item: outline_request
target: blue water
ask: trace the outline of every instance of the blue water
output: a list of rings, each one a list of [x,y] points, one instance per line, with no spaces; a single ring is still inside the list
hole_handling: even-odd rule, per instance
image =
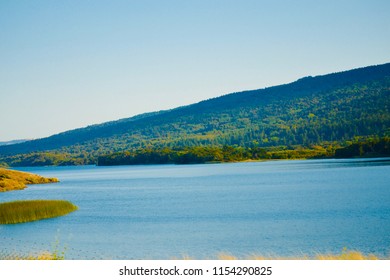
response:
[[[22,191],[0,193],[0,202],[24,199],[68,199],[78,206],[79,210],[66,216],[22,224],[0,226],[0,250],[4,252],[30,252],[52,251],[57,244],[59,251],[65,250],[65,257],[69,259],[168,259],[186,256],[204,259],[215,258],[218,253],[224,252],[243,257],[253,254],[277,256],[298,256],[303,254],[328,253],[340,253],[343,248],[354,249],[383,256],[390,256],[390,161],[383,159],[270,161],[264,162],[197,165],[166,165],[99,167],[92,166],[66,167],[22,168],[18,170],[34,172],[47,177],[58,177],[61,182],[57,184],[33,185]]]

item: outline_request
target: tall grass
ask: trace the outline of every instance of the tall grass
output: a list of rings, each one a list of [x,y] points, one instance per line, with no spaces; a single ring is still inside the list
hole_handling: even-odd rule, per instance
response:
[[[0,203],[0,224],[12,224],[35,221],[38,220],[56,217],[65,215],[78,209],[78,207],[68,201],[60,200],[27,200],[23,201],[14,201],[10,202]]]

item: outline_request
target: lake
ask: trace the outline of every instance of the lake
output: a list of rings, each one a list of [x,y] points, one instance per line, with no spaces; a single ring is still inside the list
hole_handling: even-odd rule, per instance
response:
[[[344,247],[382,256],[390,256],[390,159],[328,159],[321,160],[272,161],[220,164],[127,166],[103,167],[90,166],[60,167],[16,168],[20,170],[32,172],[48,177],[58,177],[61,182],[56,184],[32,185],[22,191],[0,193],[0,202],[24,199],[66,199],[77,205],[79,210],[66,216],[29,223],[12,225],[0,225],[0,250],[4,253],[33,253],[47,250],[52,251],[55,246],[64,251],[66,259],[167,259],[189,257],[203,259],[212,259],[222,252],[244,257],[253,254],[265,256],[299,256],[319,253],[340,253]]]

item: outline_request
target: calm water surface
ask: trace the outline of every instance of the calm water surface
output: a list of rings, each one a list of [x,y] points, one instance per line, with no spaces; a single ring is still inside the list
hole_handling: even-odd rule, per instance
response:
[[[277,161],[247,163],[196,165],[168,165],[97,167],[93,166],[67,167],[22,168],[18,170],[34,172],[44,176],[60,178],[59,184],[33,185],[22,191],[0,193],[0,202],[24,199],[67,199],[78,205],[79,210],[63,217],[16,225],[0,225],[0,250],[4,252],[40,252],[46,250],[52,251],[56,242],[61,250],[65,248],[65,257],[69,259],[168,259],[189,256],[196,258],[215,258],[218,253],[225,252],[241,257],[252,254],[290,256],[323,252],[338,253],[345,247],[383,256],[390,256],[390,161],[385,159]]]

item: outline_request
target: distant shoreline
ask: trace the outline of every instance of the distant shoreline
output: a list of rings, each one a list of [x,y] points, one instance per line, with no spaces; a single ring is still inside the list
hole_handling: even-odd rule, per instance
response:
[[[362,140],[358,140],[346,146],[342,147],[338,144],[325,143],[322,145],[316,145],[307,147],[301,146],[256,147],[234,146],[199,146],[177,147],[173,148],[169,147],[151,147],[107,153],[94,156],[88,159],[87,152],[80,152],[80,154],[75,154],[52,152],[38,152],[4,157],[0,157],[0,166],[21,167],[56,166],[91,165],[103,166],[122,165],[172,164],[187,164],[237,162],[251,162],[268,160],[295,159],[303,160],[308,159],[345,158],[363,158],[390,157],[390,137],[376,137]]]
[[[187,163],[183,164],[179,163],[150,163],[128,164],[101,165],[94,164],[78,165],[70,165],[66,166],[62,165],[57,165],[35,166],[20,166],[8,167],[13,170],[20,168],[35,168],[39,167],[43,168],[50,167],[89,167],[87,166],[94,167],[104,167],[127,166],[142,166],[165,165],[179,166],[192,165],[200,165],[204,164],[208,165],[219,164],[223,164],[246,163],[268,162],[285,161],[293,161],[308,160],[306,161],[315,160],[341,160],[346,159],[344,160],[363,159],[378,159],[374,162],[385,162],[390,161],[390,156],[369,156],[371,157],[365,156],[367,157],[360,157],[338,158],[334,157],[312,158],[304,158],[282,159],[266,159],[252,160],[232,161],[226,162],[222,161],[220,162],[212,161],[214,162],[191,163]]]

